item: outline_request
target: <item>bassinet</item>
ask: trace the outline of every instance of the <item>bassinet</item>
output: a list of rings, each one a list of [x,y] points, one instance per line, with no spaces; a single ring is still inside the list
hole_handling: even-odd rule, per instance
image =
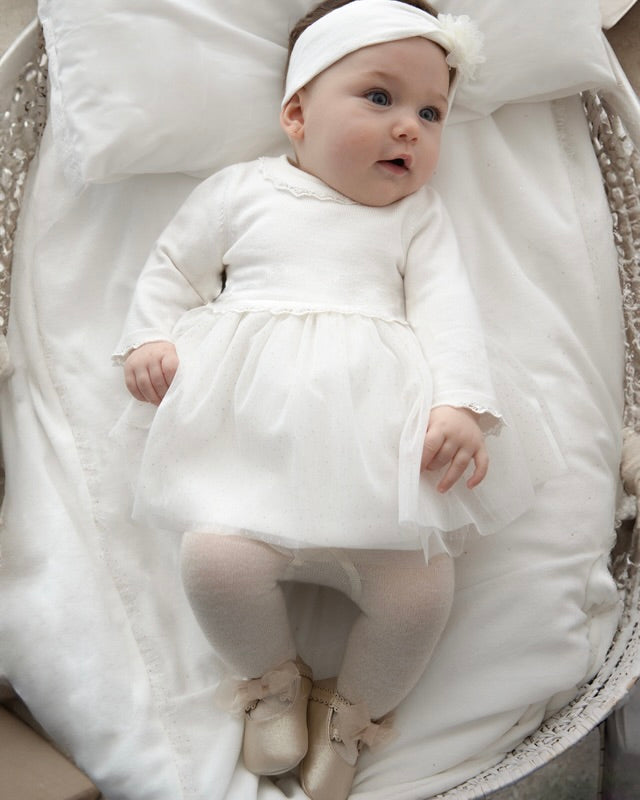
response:
[[[605,719],[624,698],[640,674],[640,634],[638,630],[640,607],[640,558],[639,527],[621,526],[612,564],[614,575],[624,599],[624,607],[617,632],[604,662],[597,674],[563,710],[545,720],[541,727],[499,762],[466,782],[437,796],[451,800],[469,800],[483,797],[522,778],[574,744]],[[640,158],[616,110],[621,110],[629,129],[640,130],[640,113],[630,100],[626,108],[610,99],[586,92],[583,99],[595,149],[601,168],[614,223],[625,315],[626,341],[625,425],[630,443],[636,431],[640,434],[640,407],[637,371],[640,367],[640,321],[637,315],[637,297],[640,292],[640,203],[638,192],[640,181]],[[10,289],[10,270],[14,237],[29,164],[36,151],[46,118],[47,61],[41,34],[34,24],[13,51],[11,65],[22,64],[11,102],[3,102],[4,113],[0,128],[0,231],[1,235],[0,312],[3,334],[7,330]],[[636,487],[632,479],[627,489],[635,494]]]

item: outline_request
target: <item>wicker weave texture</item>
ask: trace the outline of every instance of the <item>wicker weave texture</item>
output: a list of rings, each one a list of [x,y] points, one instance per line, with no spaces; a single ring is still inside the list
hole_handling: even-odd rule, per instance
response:
[[[6,334],[9,314],[11,267],[16,229],[30,163],[34,156],[46,121],[47,85],[47,58],[44,47],[44,40],[40,32],[37,48],[31,60],[25,65],[17,79],[9,108],[4,110],[0,119],[0,333]]]

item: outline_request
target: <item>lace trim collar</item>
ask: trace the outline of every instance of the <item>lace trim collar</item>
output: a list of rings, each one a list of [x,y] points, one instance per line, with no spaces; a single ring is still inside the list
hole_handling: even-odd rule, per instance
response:
[[[276,157],[260,157],[259,162],[260,173],[277,188],[289,192],[297,197],[312,197],[322,200],[327,200],[347,205],[358,205],[354,201],[330,187],[317,177],[306,172],[291,164],[286,155]]]

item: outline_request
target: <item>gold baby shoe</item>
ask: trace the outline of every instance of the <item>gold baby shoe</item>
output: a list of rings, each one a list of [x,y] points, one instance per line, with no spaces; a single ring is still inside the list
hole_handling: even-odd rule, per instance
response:
[[[218,705],[232,712],[240,710],[244,712],[245,720],[243,747],[243,759],[248,770],[258,775],[277,775],[287,772],[298,765],[306,753],[308,744],[307,723],[307,705],[312,683],[312,674],[310,668],[300,660],[288,661],[259,678],[246,681],[226,682],[217,695]]]
[[[309,700],[308,717],[309,746],[300,768],[300,783],[309,800],[346,800],[349,796],[356,770],[357,759],[364,743],[369,746],[381,744],[390,737],[390,725],[386,720],[380,724],[371,721],[366,703],[352,704],[336,691],[336,678],[314,683]]]

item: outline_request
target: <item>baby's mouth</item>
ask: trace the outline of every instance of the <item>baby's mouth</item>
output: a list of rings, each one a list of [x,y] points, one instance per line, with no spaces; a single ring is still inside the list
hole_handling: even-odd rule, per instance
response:
[[[381,160],[379,163],[386,169],[395,174],[404,174],[409,171],[409,162],[407,158],[403,157],[397,157],[397,158],[386,160]]]

